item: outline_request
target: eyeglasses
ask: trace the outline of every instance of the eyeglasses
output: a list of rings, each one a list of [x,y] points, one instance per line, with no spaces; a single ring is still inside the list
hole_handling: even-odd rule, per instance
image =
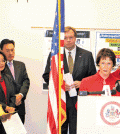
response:
[[[0,61],[1,64],[5,64],[7,62],[5,61]]]

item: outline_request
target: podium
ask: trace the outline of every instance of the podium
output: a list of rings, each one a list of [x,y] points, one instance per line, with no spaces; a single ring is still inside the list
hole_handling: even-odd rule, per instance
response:
[[[77,114],[77,134],[115,134],[120,134],[120,97],[118,96],[78,96]]]

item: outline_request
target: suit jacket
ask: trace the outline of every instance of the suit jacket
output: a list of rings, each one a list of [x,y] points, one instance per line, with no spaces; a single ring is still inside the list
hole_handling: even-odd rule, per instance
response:
[[[21,93],[23,94],[22,103],[22,104],[16,107],[18,111],[18,112],[20,115],[24,115],[25,113],[25,104],[24,100],[26,99],[26,96],[28,92],[30,84],[30,80],[29,80],[25,65],[24,63],[19,61],[13,60],[14,69],[15,77],[15,81],[14,79],[8,66],[9,65],[6,65],[5,70],[7,74],[11,75],[11,76],[14,81],[16,85],[15,94]]]
[[[73,80],[76,81],[74,80],[80,81],[84,78],[95,74],[96,72],[96,68],[94,62],[93,57],[91,52],[83,49],[77,46],[76,47],[76,53],[74,65],[72,76],[73,76]],[[46,83],[49,84],[49,79],[50,65],[50,61],[51,53],[50,53],[47,60],[47,63],[44,74],[42,75],[44,76],[42,76]],[[64,72],[65,74],[70,72],[69,71],[69,70],[66,57],[65,52],[64,53],[64,61],[63,59],[64,67]],[[68,97],[69,99],[69,95],[67,91],[66,94],[66,101],[67,99]],[[76,102],[76,98],[74,103],[75,104]],[[80,89],[76,89],[77,91]]]
[[[2,78],[4,79],[7,91],[7,103],[6,105],[6,100],[4,92],[2,87],[0,83],[0,104],[1,104],[3,109],[5,110],[6,106],[15,107],[15,97],[16,99],[15,94],[15,88],[16,86],[11,77],[12,76],[10,76],[7,74],[2,73]]]
[[[96,69],[95,67],[93,58],[92,53],[88,51],[83,49],[76,46],[76,53],[74,66],[72,75],[73,77],[74,82],[76,80],[80,81],[84,78],[92,75],[96,73]],[[44,74],[43,73],[43,78],[47,84],[49,84],[49,80],[50,64],[50,59],[51,53],[50,53],[48,58],[47,63]],[[64,73],[69,73],[69,72],[66,56],[64,52],[64,54]]]

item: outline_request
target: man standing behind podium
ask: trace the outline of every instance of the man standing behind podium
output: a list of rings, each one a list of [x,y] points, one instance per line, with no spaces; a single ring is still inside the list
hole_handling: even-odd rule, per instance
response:
[[[10,74],[16,84],[17,88],[16,89],[18,88],[19,89],[15,91],[16,95],[16,108],[18,111],[18,113],[23,123],[25,122],[25,103],[24,101],[26,98],[27,93],[29,89],[30,81],[27,74],[26,68],[24,63],[19,61],[13,60],[15,55],[15,44],[13,40],[5,39],[4,38],[1,42],[0,47],[2,51],[3,51],[6,56],[7,60],[7,65],[5,69],[6,73]]]
[[[90,76],[96,73],[96,69],[95,67],[93,58],[92,53],[77,46],[75,44],[77,34],[76,30],[72,27],[69,27],[69,26],[65,28],[64,45],[65,49],[64,54],[64,72],[65,74],[70,72],[72,74],[74,82],[73,85],[69,85],[65,83],[66,97],[66,105],[67,119],[63,125],[62,124],[61,133],[63,134],[67,134],[68,126],[69,124],[69,133],[72,134],[76,134],[77,118],[77,111],[75,107],[75,105],[77,100],[77,96],[73,97],[70,97],[68,91],[69,91],[71,86],[74,86],[78,92],[80,86],[81,80],[86,77]],[[50,64],[50,53],[47,62],[47,63],[43,77],[46,83],[49,84],[49,80]]]

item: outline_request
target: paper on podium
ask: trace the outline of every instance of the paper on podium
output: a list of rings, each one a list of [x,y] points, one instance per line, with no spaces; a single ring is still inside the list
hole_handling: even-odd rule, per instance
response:
[[[65,82],[69,85],[72,85],[73,83],[73,79],[72,74],[68,73],[66,73],[65,75],[64,73],[64,78]],[[70,90],[69,92],[68,90],[70,97],[72,97],[77,96],[77,92],[76,89],[71,87]]]
[[[2,123],[7,134],[27,134],[27,132],[22,122],[21,121],[20,117],[19,117],[18,113],[16,113],[12,115],[11,118],[4,122],[2,122]]]

